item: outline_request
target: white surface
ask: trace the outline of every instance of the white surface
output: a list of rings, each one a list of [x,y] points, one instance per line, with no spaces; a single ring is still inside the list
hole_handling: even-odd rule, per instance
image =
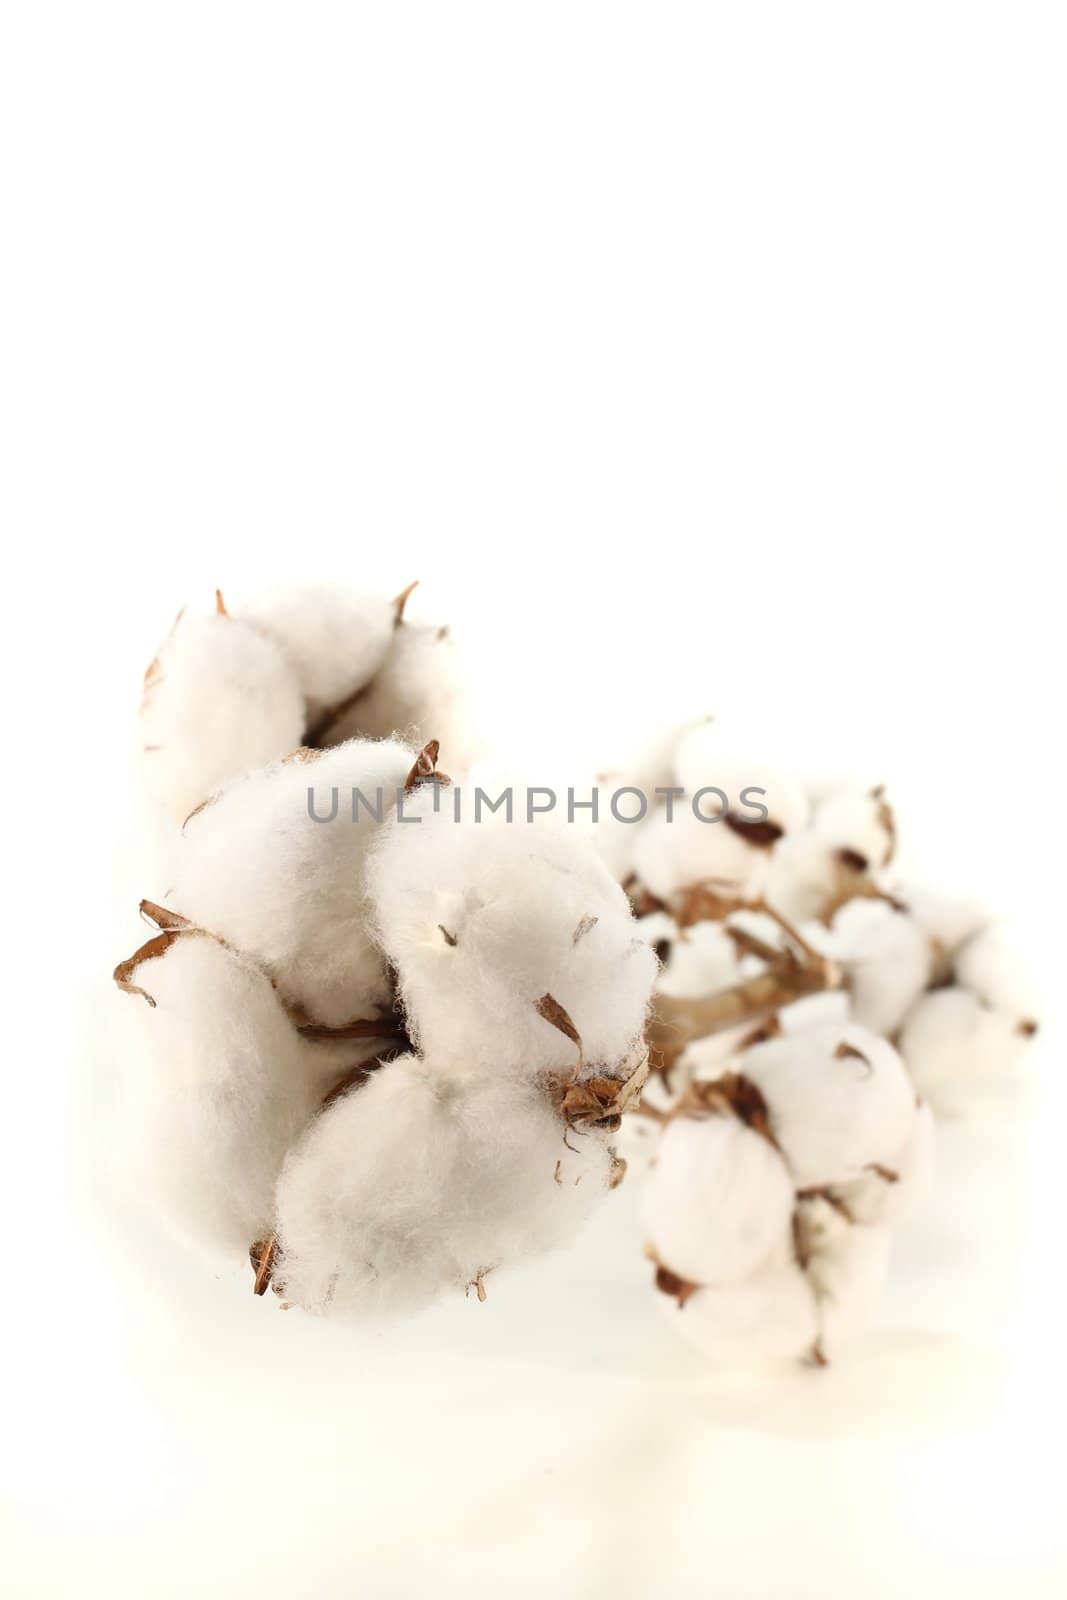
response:
[[[3,413],[11,825],[5,895],[14,953],[6,1012],[4,1576],[12,1595],[544,1596],[1058,1595],[1067,1581],[1060,1503],[1063,1097],[1056,1015],[1035,1056],[1035,1114],[948,1131],[934,1208],[900,1240],[885,1322],[832,1371],[758,1382],[711,1377],[655,1315],[627,1219],[636,1197],[625,1188],[573,1251],[369,1347],[212,1279],[113,1207],[98,1158],[109,1077],[96,983],[136,939],[137,873],[109,865],[126,832],[125,745],[142,669],[182,599],[261,585],[289,569],[404,587],[469,641],[499,746],[522,754],[535,781],[607,761],[658,717],[723,706],[769,725],[774,756],[888,780],[925,871],[1024,913],[1029,952],[1057,981],[1061,594],[1048,553],[1063,524],[1053,465],[1063,426],[1062,20],[1055,6],[499,7],[37,6],[7,11],[0,60],[4,149]]]

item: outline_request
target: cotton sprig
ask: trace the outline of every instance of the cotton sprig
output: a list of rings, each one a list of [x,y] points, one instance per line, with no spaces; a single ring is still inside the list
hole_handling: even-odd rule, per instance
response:
[[[569,1238],[624,1172],[612,1139],[646,1075],[643,1023],[657,962],[634,925],[627,899],[584,835],[558,825],[458,817],[432,740],[420,753],[398,741],[355,740],[268,764],[234,778],[186,821],[176,856],[170,907],[142,906],[160,930],[115,971],[116,981],[135,999],[130,1050],[143,1186],[177,1228],[224,1256],[250,1251],[257,1293],[272,1285],[287,1305],[351,1321],[413,1311],[443,1293],[467,1289],[484,1299],[488,1274]],[[316,822],[308,788],[321,798],[357,790],[382,802]]]
[[[644,1241],[657,1263],[657,1286],[681,1316],[675,1324],[711,1355],[726,1360],[807,1352],[821,1360],[874,1313],[889,1257],[889,1226],[915,1208],[927,1185],[933,1154],[933,1111],[969,1108],[987,1084],[1005,1079],[1036,1029],[1032,996],[999,928],[973,905],[897,880],[897,819],[883,786],[837,786],[814,792],[785,772],[735,756],[711,724],[685,729],[659,753],[656,783],[684,791],[627,831],[614,824],[604,831],[606,854],[622,877],[661,965],[648,1034],[654,1076],[624,1131],[627,1149],[649,1164]],[[701,791],[721,796],[695,814],[690,798]]]
[[[356,738],[383,739],[397,733],[418,747],[429,739],[428,724],[459,760],[468,755],[467,699],[456,651],[448,627],[409,621],[406,611],[415,583],[394,598],[333,585],[298,585],[231,607],[217,590],[214,608],[181,610],[145,675],[139,730],[145,789],[155,805],[179,823],[238,774],[254,770],[301,747],[325,748]]]

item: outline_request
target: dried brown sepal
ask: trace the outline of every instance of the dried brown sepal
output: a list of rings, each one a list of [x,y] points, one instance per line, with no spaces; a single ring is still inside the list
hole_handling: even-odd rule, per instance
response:
[[[770,944],[744,928],[726,923],[724,927],[724,931],[740,954],[750,954],[770,964],[780,959],[782,955],[781,949]]]
[[[278,1243],[276,1234],[268,1238],[253,1242],[249,1251],[250,1262],[254,1272],[253,1293],[257,1296],[264,1295],[272,1280],[278,1259]]]
[[[408,600],[418,585],[420,581],[416,579],[394,598],[393,604],[396,627],[403,623],[404,613]]]
[[[394,1053],[384,1053],[357,1064],[348,1069],[331,1088],[322,1100],[320,1110],[325,1110],[349,1093],[363,1086],[377,1070],[395,1058]]]
[[[811,1363],[816,1366],[822,1368],[828,1367],[830,1363],[819,1342],[817,1340],[813,1345],[811,1351]]]
[[[150,696],[151,692],[163,678],[160,656],[174,635],[184,613],[184,607],[177,613],[171,626],[163,640],[156,655],[150,662],[143,675],[143,691],[141,705],[142,711]],[[145,750],[158,750],[160,746],[146,746]]]
[[[660,1292],[670,1296],[676,1300],[680,1309],[684,1308],[687,1300],[702,1287],[689,1281],[657,1262],[654,1280],[655,1288]]]
[[[600,1075],[578,1082],[571,1080],[555,1083],[560,1096],[560,1109],[567,1125],[573,1128],[616,1130],[620,1125],[622,1115],[635,1106],[648,1076],[648,1052],[642,1052],[638,1065],[623,1079]]]
[[[373,1019],[354,1019],[346,1024],[331,1026],[310,1022],[296,1023],[297,1029],[301,1037],[314,1042],[323,1042],[365,1039],[404,1038],[404,1027],[398,1017],[387,1017]]]
[[[632,875],[623,882],[623,888],[629,899],[633,915],[638,918],[668,909],[666,902],[655,896],[639,882],[636,876]]]
[[[859,1061],[867,1068],[866,1076],[872,1075],[873,1069],[871,1062],[865,1054],[857,1048],[846,1041],[842,1040],[837,1046],[834,1052],[834,1058],[838,1060],[845,1060],[854,1059]]]
[[[478,1302],[483,1304],[487,1299],[487,1293],[485,1285],[486,1269],[479,1272],[473,1280],[467,1284],[465,1291],[465,1297],[469,1297],[470,1290],[474,1288]]]
[[[879,1163],[871,1163],[866,1166],[865,1170],[869,1171],[888,1184],[896,1184],[901,1179],[898,1172]]]
[[[854,1224],[855,1218],[850,1208],[840,1195],[829,1186],[811,1186],[797,1191],[797,1201],[805,1201],[820,1199],[830,1205],[848,1224]]]
[[[426,744],[419,753],[404,783],[404,793],[410,793],[428,782],[436,782],[447,785],[451,781],[446,774],[437,772],[436,767],[439,751],[439,741],[432,739]]]
[[[575,945],[598,924],[599,917],[585,914],[580,920],[573,934],[572,944]]]
[[[1016,1030],[1019,1035],[1027,1038],[1031,1038],[1039,1031],[1040,1025],[1038,1021],[1030,1017],[1019,1022]]]
[[[744,818],[729,810],[724,813],[722,819],[728,828],[752,846],[759,849],[771,849],[783,835],[784,831],[781,826],[768,819],[758,820]]]
[[[746,1050],[756,1045],[781,1036],[783,1031],[780,1019],[777,1013],[772,1013],[765,1021],[754,1028],[741,1039],[738,1045],[738,1050],[741,1054]]]
[[[458,940],[456,935],[452,933],[441,924],[438,924],[438,929],[442,934],[447,945],[454,948],[458,946]]]
[[[882,863],[883,867],[889,865],[895,855],[897,844],[897,831],[894,809],[885,797],[885,785],[878,785],[871,790],[870,797],[876,802],[878,822],[887,835],[887,844]]]
[[[611,1158],[611,1166],[608,1177],[608,1190],[616,1190],[624,1180],[628,1167],[628,1163],[623,1157],[619,1156],[615,1149],[611,1148],[608,1153]]]
[[[155,1008],[156,1002],[153,996],[145,989],[132,981],[133,976],[144,962],[163,956],[178,939],[184,936],[214,937],[202,929],[185,926],[178,926],[166,929],[147,941],[130,957],[118,964],[113,971],[113,978],[118,987],[126,993],[143,997],[151,1008]]]
[[[221,616],[228,618],[230,614],[227,609],[222,592],[218,587],[215,591],[215,599],[216,613]]]
[[[189,919],[180,914],[143,898],[139,905],[139,912],[142,918],[151,922],[159,929],[170,931],[190,928],[192,925]]]
[[[759,1134],[777,1149],[777,1142],[772,1131],[768,1105],[759,1087],[750,1079],[739,1073],[726,1073],[716,1080],[698,1082],[691,1085],[685,1098],[691,1107],[712,1114],[731,1113],[753,1131]]]
[[[184,819],[181,825],[181,833],[184,834],[187,826],[192,820],[211,806],[219,797],[219,792],[208,796],[196,805]]]
[[[544,1020],[564,1034],[577,1047],[578,1057],[575,1075],[579,1073],[584,1065],[584,1051],[580,1034],[566,1010],[551,994],[546,992],[535,1004],[535,1009]]]

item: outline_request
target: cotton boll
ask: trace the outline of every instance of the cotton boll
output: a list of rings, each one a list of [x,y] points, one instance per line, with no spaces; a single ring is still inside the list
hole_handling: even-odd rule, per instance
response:
[[[719,807],[715,801],[703,802],[704,818],[696,816],[688,802],[675,802],[672,818],[668,821],[666,805],[656,808],[641,827],[634,848],[634,866],[639,882],[659,898],[668,902],[690,886],[707,883],[725,897],[748,901],[759,896],[769,871],[770,850],[751,844],[747,838],[735,831],[724,817],[714,821]]]
[[[832,925],[832,952],[844,969],[854,1019],[875,1031],[887,1034],[894,1033],[931,978],[934,958],[928,934],[905,912],[897,910],[883,901],[859,899],[850,901],[837,912]]]
[[[237,614],[273,639],[291,664],[307,704],[307,721],[313,725],[323,714],[366,686],[379,669],[392,642],[397,620],[395,603],[382,596],[360,592],[341,585],[307,584],[287,587],[242,606]],[[300,742],[298,736],[288,748]]]
[[[899,896],[914,920],[928,935],[942,959],[953,957],[963,943],[982,930],[988,920],[986,914],[977,902],[968,898],[931,891],[920,885],[908,882],[900,888]]]
[[[700,1119],[680,1118],[667,1125],[660,1142],[657,1160],[645,1186],[642,1209],[643,1236],[658,1262],[685,1280],[700,1285],[737,1283],[757,1269],[788,1236],[793,1208],[793,1186],[782,1159],[770,1142],[728,1111]]]
[[[932,1185],[935,1144],[935,1124],[931,1108],[924,1102],[917,1105],[911,1133],[891,1162],[837,1188],[834,1192],[844,1204],[854,1222],[869,1225],[895,1224],[917,1213],[924,1203]]]
[[[387,817],[410,768],[414,753],[397,743],[350,742],[309,761],[281,762],[238,780],[188,822],[174,873],[171,906],[259,961],[270,971],[287,1003],[304,1008],[313,1022],[334,1026],[374,1016],[377,1008],[392,1005],[392,994],[385,964],[370,931],[364,875],[365,858],[378,826],[368,809],[358,802],[359,822],[352,821],[353,788]],[[338,811],[333,820],[314,821],[309,811],[308,789],[313,790],[315,815],[329,818],[335,791]]]
[[[849,995],[844,989],[822,991],[803,997],[780,1008],[777,1013],[779,1026],[785,1035],[795,1035],[811,1028],[827,1024],[838,1026],[851,1018],[851,1012]]]
[[[767,819],[779,832],[787,834],[803,827],[807,821],[808,804],[801,786],[793,778],[763,761],[749,759],[726,744],[729,737],[720,721],[714,719],[694,727],[680,739],[675,754],[675,770],[678,783],[690,798],[706,787],[717,787],[726,793],[729,811],[748,818],[761,806],[766,808]],[[702,803],[702,807],[711,815],[723,802],[711,794]],[[754,791],[746,798],[747,790]]]
[[[819,1347],[824,1356],[833,1355],[840,1343],[865,1328],[876,1316],[886,1281],[892,1238],[889,1229],[850,1223],[832,1203],[818,1195],[800,1202],[797,1209],[797,1241],[806,1274],[817,1300],[820,1332]]]
[[[820,917],[827,906],[832,903],[840,882],[840,853],[813,830],[807,829],[782,837],[775,847],[769,867],[765,889],[766,900],[792,922],[797,923]]]
[[[182,614],[147,672],[138,732],[143,752],[142,767],[146,791],[178,822],[234,776],[285,755],[300,744],[304,725],[304,700],[295,674],[275,642],[250,625],[220,612],[208,615]]]
[[[473,1285],[491,1271],[569,1239],[606,1192],[612,1161],[604,1139],[592,1134],[568,1150],[562,1121],[540,1094],[500,1079],[462,1084],[421,1059],[409,1055],[387,1065],[366,1084],[335,1100],[310,1126],[286,1163],[277,1189],[278,1287],[285,1298],[309,1311],[346,1320],[371,1320],[413,1312],[441,1295]]]
[[[861,1025],[851,1021],[847,1024],[827,1023],[756,1044],[742,1055],[738,1070],[758,1085],[770,1109],[771,1129],[787,1161],[798,1189],[836,1184],[859,1176],[874,1163],[889,1164],[908,1138],[914,1117],[914,1090],[903,1062],[889,1043]]]
[[[954,986],[925,993],[910,1013],[900,1033],[900,1050],[918,1091],[940,1112],[955,1112],[966,1107],[976,1092],[1007,1075],[1019,1064],[1030,1036],[1013,1018],[988,1009],[969,991]]]
[[[677,934],[671,944],[669,958],[657,982],[657,990],[663,994],[682,997],[707,995],[738,983],[742,976],[742,966],[736,945],[722,924],[711,922],[700,922]]]
[[[1029,977],[1011,944],[1004,927],[994,923],[971,937],[956,953],[954,967],[956,982],[990,1008],[1035,1031],[1036,999]]]
[[[423,1053],[458,1073],[509,1071],[524,1078],[576,1069],[579,1047],[537,1009],[546,995],[566,1012],[580,1037],[587,1069],[619,1069],[639,1046],[657,961],[652,949],[638,936],[625,894],[608,873],[587,836],[547,818],[507,823],[502,815],[454,821],[451,790],[428,785],[408,798],[403,814],[383,828],[368,870],[382,947],[396,967],[409,1026]]]
[[[175,1227],[200,1243],[244,1259],[250,1244],[269,1230],[275,1181],[286,1153],[321,1103],[322,1080],[266,977],[246,960],[206,936],[190,934],[178,938],[162,956],[143,962],[137,978],[156,1002],[151,1008],[138,996],[121,999],[128,1078],[129,1138],[139,1196],[149,1198]]]
[[[435,625],[403,622],[396,628],[378,672],[365,690],[327,731],[324,742],[332,744],[351,738],[389,738],[395,734],[420,748],[431,738],[438,739],[445,757],[445,764],[452,772],[467,766],[475,753],[468,717],[468,698],[458,653],[449,629]]]
[[[836,850],[846,850],[855,855],[857,868],[878,869],[888,865],[895,852],[896,837],[893,813],[880,788],[868,789],[845,786],[832,792],[816,805],[812,818],[812,827],[815,834]]]
[[[681,1303],[664,1293],[657,1296],[669,1324],[705,1357],[716,1363],[739,1365],[801,1357],[814,1347],[819,1333],[815,1296],[803,1272],[791,1260],[784,1259],[761,1268],[741,1283],[700,1288]]]

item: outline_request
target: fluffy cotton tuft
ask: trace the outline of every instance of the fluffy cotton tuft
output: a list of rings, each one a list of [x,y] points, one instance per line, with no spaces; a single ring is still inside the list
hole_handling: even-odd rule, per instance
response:
[[[399,743],[352,742],[311,759],[276,763],[234,782],[187,823],[175,866],[171,905],[267,967],[289,1005],[302,1008],[313,1022],[337,1026],[374,1015],[393,1001],[385,960],[371,932],[365,873],[368,850],[379,827],[373,811],[356,798],[357,821],[353,820],[354,789],[384,818],[393,810],[415,754]],[[333,820],[314,820],[309,809],[309,789],[316,817],[328,818],[337,804]]]
[[[785,1259],[760,1269],[741,1283],[701,1288],[683,1302],[661,1293],[657,1298],[672,1327],[709,1360],[717,1364],[742,1365],[802,1357],[814,1349],[820,1330],[816,1299],[808,1279],[793,1260]]]
[[[275,1180],[288,1150],[322,1102],[323,1075],[313,1053],[298,1035],[266,976],[247,960],[207,936],[187,932],[160,956],[142,963],[136,978],[155,1002],[151,1007],[136,995],[124,1008],[129,1061],[127,1108],[138,1195],[154,1204],[174,1227],[199,1243],[243,1259],[251,1242],[270,1229]]]
[[[572,1236],[606,1191],[613,1164],[604,1136],[584,1135],[569,1148],[560,1119],[534,1089],[517,1087],[505,1076],[460,1083],[425,1060],[410,1055],[393,1062],[361,1088],[341,1097],[313,1122],[287,1162],[278,1186],[276,1222],[279,1258],[275,1279],[280,1294],[309,1311],[344,1319],[371,1320],[417,1310],[444,1293],[483,1285],[489,1272],[545,1250]]]
[[[617,1069],[639,1046],[657,959],[637,933],[628,902],[585,836],[550,819],[507,823],[502,815],[454,821],[452,789],[429,785],[409,797],[403,811],[383,828],[367,870],[382,946],[397,971],[409,1029],[420,1050],[443,1068],[458,1073],[511,1071],[527,1078],[576,1068],[578,1046],[538,1011],[538,1002],[548,994],[567,1014],[580,1037],[585,1067]]]
[[[292,667],[275,642],[250,624],[218,612],[206,615],[182,613],[147,672],[139,728],[146,792],[177,822],[234,777],[283,755],[300,744],[304,726],[304,698]]]
[[[306,702],[308,724],[312,724],[366,687],[384,662],[397,626],[396,603],[379,595],[330,584],[309,584],[288,587],[258,598],[241,607],[238,614],[273,639],[290,664]]]
[[[741,1056],[740,1071],[759,1086],[770,1110],[771,1129],[789,1165],[798,1189],[843,1182],[861,1175],[872,1163],[890,1163],[909,1135],[915,1111],[914,1090],[900,1056],[886,1040],[854,1022],[841,1025],[826,1022],[789,1037],[774,1038],[754,1045]]]
[[[682,1278],[701,1286],[736,1284],[761,1267],[788,1238],[793,1207],[793,1184],[775,1146],[728,1111],[699,1119],[683,1118],[673,1121],[665,1130],[643,1194],[642,1223],[644,1239],[658,1262]]]

